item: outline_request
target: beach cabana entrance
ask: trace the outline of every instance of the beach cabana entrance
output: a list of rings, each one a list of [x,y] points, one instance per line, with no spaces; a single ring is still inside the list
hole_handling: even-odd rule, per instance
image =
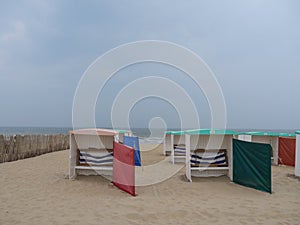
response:
[[[122,190],[127,192],[132,195],[135,195],[135,152],[134,148],[118,143],[114,141],[118,132],[113,130],[103,129],[83,129],[77,130],[70,131],[70,141],[69,164],[69,179],[75,179],[77,175],[101,175],[111,180],[115,186]]]
[[[199,177],[206,177],[227,175],[232,181],[232,140],[235,136],[237,132],[226,130],[217,130],[201,129],[199,130],[187,131],[185,136],[186,154],[186,175],[187,179],[191,182],[192,180],[192,176]]]
[[[69,173],[69,179],[75,179],[77,175],[102,175],[112,177],[113,153],[113,145],[115,137],[118,133],[116,131],[103,129],[82,129],[70,131],[70,138]]]
[[[249,142],[233,139],[233,181],[238,184],[249,187],[259,190],[271,193],[271,153],[272,149],[270,144],[255,143]]]

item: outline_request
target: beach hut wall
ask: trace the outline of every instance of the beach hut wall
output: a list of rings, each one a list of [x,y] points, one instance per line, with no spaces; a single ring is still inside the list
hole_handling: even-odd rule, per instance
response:
[[[232,131],[226,130],[201,130],[197,131],[190,131],[186,132],[185,138],[186,154],[186,176],[189,181],[192,181],[192,176],[201,177],[216,176],[227,175],[232,181],[232,139],[236,137],[236,133]],[[198,166],[193,165],[194,163],[194,158],[200,159]]]
[[[113,160],[112,154],[113,150],[113,145],[115,137],[118,133],[116,131],[104,129],[83,129],[79,130],[70,131],[69,173],[69,179],[75,179],[77,175],[102,175],[112,177],[113,165],[112,166]]]

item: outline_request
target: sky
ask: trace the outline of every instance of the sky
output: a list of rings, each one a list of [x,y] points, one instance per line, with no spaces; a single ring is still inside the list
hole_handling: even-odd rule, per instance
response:
[[[93,0],[81,1],[64,1],[22,0],[20,1],[1,1],[0,13],[0,126],[72,126],[72,110],[73,100],[80,80],[87,68],[100,56],[110,50],[126,43],[145,40],[159,40],[171,42],[191,50],[204,60],[216,77],[224,96],[227,113],[227,128],[280,129],[300,129],[300,106],[298,98],[300,79],[300,4],[298,0],[264,0],[242,1],[236,0],[192,1],[140,1],[136,0],[110,1]],[[169,66],[155,63],[144,63],[128,66],[115,74],[99,94],[95,110],[97,126],[111,126],[112,103],[118,96],[118,92],[129,83],[146,76],[160,76],[174,81],[187,91],[198,111],[201,127],[209,127],[211,123],[211,112],[205,94],[194,85],[183,72]],[[172,128],[181,126],[181,116],[175,106],[166,99],[155,97],[146,97],[135,104],[129,111],[129,124],[134,127],[161,126]],[[143,87],[138,94],[143,95]],[[178,94],[179,101],[183,97]]]

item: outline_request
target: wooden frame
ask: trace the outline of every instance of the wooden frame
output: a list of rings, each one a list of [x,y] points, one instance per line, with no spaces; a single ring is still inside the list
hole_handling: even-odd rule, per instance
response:
[[[186,176],[189,181],[192,182],[192,176],[201,177],[206,177],[226,175],[232,180],[232,143],[233,135],[212,135],[214,136],[208,135],[192,135],[186,134],[185,137],[186,154],[185,158],[186,168]],[[191,165],[191,154],[199,152],[210,154],[217,154],[220,152],[225,152],[225,164],[217,165],[212,164],[208,165],[195,167]],[[221,146],[218,147],[214,142],[214,138],[217,144],[218,141],[222,141]],[[210,137],[213,138],[212,142],[210,146],[208,146],[208,141]],[[198,136],[199,140],[196,137]],[[223,137],[223,141],[221,138]]]
[[[75,179],[79,174],[86,175],[98,175],[111,176],[113,168],[112,164],[108,166],[102,165],[104,166],[96,166],[85,163],[80,163],[80,151],[85,152],[90,152],[98,154],[107,154],[108,152],[112,152],[114,139],[117,132],[111,130],[97,129],[84,129],[80,130],[70,131],[70,141],[69,164],[69,179]]]

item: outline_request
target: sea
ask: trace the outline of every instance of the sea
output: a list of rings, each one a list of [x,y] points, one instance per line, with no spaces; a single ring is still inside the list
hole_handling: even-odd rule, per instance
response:
[[[0,134],[7,136],[21,134],[19,135],[30,134],[68,134],[69,131],[74,129],[70,127],[0,127]],[[141,143],[162,143],[163,141],[163,137],[165,130],[159,129],[138,128],[132,128],[131,130],[133,134],[134,135],[139,137]],[[295,133],[296,130],[290,129],[232,129],[228,128],[228,130],[233,130],[238,132],[259,131],[279,132],[282,133]],[[181,130],[178,128],[172,128],[168,130]]]

